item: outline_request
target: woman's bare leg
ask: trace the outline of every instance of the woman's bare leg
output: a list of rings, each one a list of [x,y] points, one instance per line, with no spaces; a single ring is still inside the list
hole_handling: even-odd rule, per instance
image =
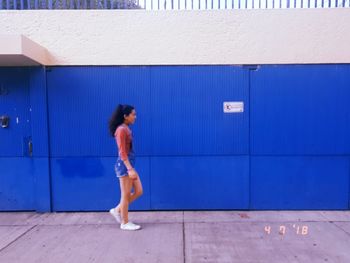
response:
[[[120,206],[119,204],[122,222],[124,224],[128,223],[128,209],[131,190],[132,184],[131,180],[128,176],[124,176],[119,178],[120,182],[121,194]]]
[[[143,194],[143,190],[142,183],[138,175],[138,178],[134,180],[130,180],[132,181],[132,187],[134,188],[134,192],[132,194],[131,192],[131,188],[130,191],[129,200],[129,204],[136,200],[139,197]],[[116,211],[120,213],[121,209],[121,203],[119,203],[115,209],[116,209]]]
[[[137,178],[138,179],[132,180],[132,185],[134,189],[134,192],[130,194],[129,203],[132,203],[134,201],[143,194],[143,189],[141,181],[138,175]]]

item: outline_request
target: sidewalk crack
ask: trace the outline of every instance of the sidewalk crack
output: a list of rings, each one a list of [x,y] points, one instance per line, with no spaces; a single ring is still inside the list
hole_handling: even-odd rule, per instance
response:
[[[186,263],[186,248],[185,233],[185,226],[184,213],[185,213],[183,210],[183,223],[182,221],[183,229],[183,262]]]
[[[4,247],[0,249],[0,253],[10,246],[18,240],[28,233],[36,227],[38,226],[36,225],[33,226],[20,235]]]
[[[344,232],[348,235],[350,236],[350,233],[343,228],[337,224],[336,223],[335,221],[328,221],[331,223]]]

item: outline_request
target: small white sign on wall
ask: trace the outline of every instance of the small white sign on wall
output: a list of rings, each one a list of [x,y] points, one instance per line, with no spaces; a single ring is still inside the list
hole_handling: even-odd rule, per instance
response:
[[[244,110],[244,102],[225,102],[224,101],[223,106],[224,113],[242,113]]]

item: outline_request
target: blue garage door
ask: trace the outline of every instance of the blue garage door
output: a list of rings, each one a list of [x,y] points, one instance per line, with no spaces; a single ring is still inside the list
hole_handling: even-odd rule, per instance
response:
[[[234,66],[162,66],[140,67],[54,67],[47,72],[52,202],[54,211],[83,210],[105,210],[119,202],[119,184],[114,174],[113,167],[117,153],[114,140],[109,136],[107,128],[109,116],[119,102],[135,105],[138,115],[137,121],[133,128],[137,161],[136,167],[142,178],[145,192],[143,197],[131,206],[131,210],[202,209],[347,209],[349,204],[350,138],[350,114],[349,99],[350,65],[286,65],[282,66],[261,66],[255,71],[245,67]],[[244,102],[244,113],[223,113],[223,102]]]
[[[345,209],[349,208],[350,138],[350,65],[281,65],[279,66],[263,66],[258,70],[252,72],[251,83],[251,194],[252,209]]]
[[[35,208],[33,170],[33,163],[30,157],[29,146],[31,139],[31,120],[29,96],[29,74],[27,69],[23,68],[0,68],[0,162],[1,171],[0,174],[0,211],[21,210],[34,210]]]
[[[52,196],[52,207],[53,211],[106,210],[118,202],[120,193],[118,180],[115,176],[113,167],[117,155],[117,151],[114,139],[108,133],[108,120],[118,103],[135,105],[138,112],[137,124],[133,128],[137,157],[137,168],[142,177],[145,190],[143,198],[132,204],[131,209],[150,209],[149,173],[150,121],[150,93],[149,68],[145,67],[55,67],[47,72],[49,114]]]
[[[145,190],[143,198],[132,204],[131,209],[200,209],[249,208],[249,103],[248,70],[240,67],[218,67],[194,66],[192,67],[55,67],[47,72],[49,115],[52,192],[52,202],[54,211],[73,210],[106,210],[119,201],[119,185],[112,168],[117,154],[114,139],[108,136],[107,123],[111,113],[119,102],[135,105],[139,117],[133,128],[137,158],[136,166],[142,178]],[[245,112],[237,114],[228,114],[223,112],[223,101],[244,101]]]
[[[151,99],[152,133],[151,180],[151,203],[153,209],[237,209],[248,208],[249,204],[249,69],[240,67],[220,66],[164,66],[151,68]],[[223,102],[244,102],[244,113],[223,113]]]
[[[159,66],[137,67],[55,67],[47,69],[39,67],[31,68],[0,68],[0,117],[4,120],[0,124],[0,210],[79,211],[106,210],[117,203],[120,195],[119,184],[113,169],[117,154],[115,142],[108,132],[108,119],[118,103],[128,103],[136,107],[138,117],[133,129],[137,159],[136,167],[140,174],[144,185],[144,196],[130,206],[131,210],[202,209],[348,209],[350,202],[350,88],[350,65],[289,65],[269,66],[265,65],[252,70],[248,67],[232,66]],[[224,113],[223,102],[244,102],[244,111],[239,113]]]

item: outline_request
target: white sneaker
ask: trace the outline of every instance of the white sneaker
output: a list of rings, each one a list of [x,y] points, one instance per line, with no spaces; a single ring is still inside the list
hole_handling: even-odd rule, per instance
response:
[[[120,227],[120,229],[124,230],[128,230],[132,231],[141,229],[141,226],[133,223],[129,221],[129,222],[125,224],[121,224]]]
[[[118,223],[121,223],[121,214],[116,211],[115,208],[113,208],[109,210],[109,213],[115,218]]]

